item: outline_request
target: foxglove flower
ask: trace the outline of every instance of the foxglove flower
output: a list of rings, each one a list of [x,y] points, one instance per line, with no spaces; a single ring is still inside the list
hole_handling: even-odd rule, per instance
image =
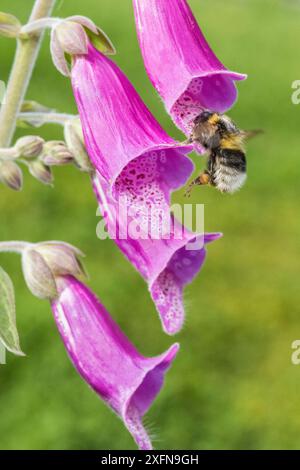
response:
[[[59,331],[69,355],[76,369],[84,379],[109,406],[118,414],[142,451],[152,449],[151,441],[142,423],[142,418],[149,408],[163,385],[165,373],[170,366],[177,353],[179,345],[175,344],[162,355],[152,358],[146,358],[139,353],[122,332],[96,297],[86,286],[71,276],[67,276],[60,279],[59,296],[52,304],[52,308]]]
[[[183,324],[184,312],[182,293],[184,285],[192,280],[202,266],[205,256],[205,249],[203,244],[196,250],[186,251],[185,246],[195,239],[196,235],[183,229],[180,223],[170,219],[170,193],[184,184],[193,170],[193,164],[185,154],[192,148],[181,146],[172,140],[163,130],[144,104],[127,78],[113,62],[89,45],[88,54],[74,57],[71,75],[74,93],[82,124],[86,147],[92,163],[96,171],[93,181],[95,190],[103,213],[107,219],[108,230],[120,248],[148,283],[152,297],[161,316],[164,330],[171,335],[178,332]],[[158,237],[152,237],[149,230],[155,225],[152,210],[160,212],[162,219],[171,221],[172,229],[169,237],[165,240],[163,223],[158,219]],[[128,235],[128,219],[121,215],[127,210],[131,212],[130,221],[142,220],[141,236],[136,238]],[[123,231],[124,237],[112,232],[115,225]],[[206,235],[205,242],[218,238],[219,234]]]
[[[175,123],[186,135],[190,136],[194,119],[205,109],[222,113],[229,109],[236,100],[237,92],[234,81],[246,79],[245,75],[229,71],[225,68],[212,51],[200,29],[186,0],[133,0],[138,37],[146,69],[153,85],[163,100],[167,110]]]
[[[98,172],[94,178],[94,188],[98,198],[99,204],[105,219],[108,232],[118,245],[121,250],[140,273],[146,281],[151,295],[161,319],[163,329],[168,334],[173,335],[180,331],[184,323],[185,313],[183,301],[183,292],[185,285],[191,282],[199,272],[206,258],[206,249],[205,245],[221,237],[221,233],[212,233],[197,236],[185,228],[175,219],[171,220],[171,230],[169,238],[162,237],[153,239],[146,234],[145,238],[133,238],[128,230],[131,220],[126,216],[127,208],[127,198],[124,199],[124,207],[121,199],[116,206],[115,200],[110,196],[109,186]],[[145,171],[143,167],[138,171]],[[168,215],[168,209],[164,208]]]

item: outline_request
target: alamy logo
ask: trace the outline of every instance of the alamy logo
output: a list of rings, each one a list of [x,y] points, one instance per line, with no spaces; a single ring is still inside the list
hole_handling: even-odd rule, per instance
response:
[[[300,365],[300,340],[296,340],[291,344],[291,348],[296,351],[294,351],[291,356],[291,361],[293,365]]]
[[[300,80],[295,80],[292,84],[292,89],[296,90],[292,93],[291,99],[293,104],[295,105],[299,105],[300,103]]]
[[[97,237],[101,240],[109,239],[117,240],[188,240],[190,231],[195,232],[195,238],[185,245],[186,250],[191,251],[198,251],[204,247],[204,204],[184,204],[183,207],[179,204],[173,204],[168,208],[164,206],[157,208],[157,206],[148,201],[143,205],[139,203],[136,207],[126,196],[121,196],[115,200],[115,204],[109,204],[106,200],[97,210],[96,215],[103,217],[97,225],[96,231]]]
[[[5,94],[6,90],[5,82],[1,80],[0,81],[0,104],[4,103]]]

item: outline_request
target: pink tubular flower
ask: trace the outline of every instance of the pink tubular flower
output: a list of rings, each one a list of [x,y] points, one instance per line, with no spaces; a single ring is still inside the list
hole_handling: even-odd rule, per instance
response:
[[[142,418],[149,408],[163,385],[164,376],[175,357],[179,348],[179,344],[175,344],[162,355],[152,358],[146,358],[139,353],[122,332],[96,297],[86,286],[72,276],[60,277],[59,296],[52,304],[52,308],[57,325],[67,351],[76,369],[83,378],[96,392],[121,418],[141,450],[152,450],[151,441],[142,423]]]
[[[202,266],[205,256],[204,243],[195,250],[185,250],[186,245],[195,240],[196,235],[182,228],[181,224],[172,220],[169,237],[164,237],[164,224],[159,216],[155,222],[152,210],[159,212],[164,220],[171,221],[170,210],[170,193],[184,184],[193,170],[193,164],[185,155],[191,148],[178,145],[163,130],[142,101],[135,90],[121,70],[108,58],[89,46],[88,54],[75,57],[71,73],[73,89],[82,124],[86,147],[92,163],[96,170],[93,183],[103,214],[106,218],[109,232],[123,252],[147,281],[152,297],[161,316],[164,330],[170,335],[180,331],[184,317],[182,294],[184,285],[192,280]],[[128,232],[129,222],[141,221],[141,236],[136,239]],[[208,242],[218,238],[221,234],[208,234],[203,241]],[[114,233],[113,225],[118,226],[125,236]],[[151,235],[155,223],[158,236]],[[129,219],[123,213],[130,212]]]
[[[234,81],[246,79],[245,75],[228,71],[213,53],[200,29],[186,0],[133,0],[138,37],[147,72],[153,85],[164,101],[167,111],[171,116],[176,125],[186,134],[190,134],[194,119],[205,109],[222,113],[229,109],[236,100],[237,93]]]

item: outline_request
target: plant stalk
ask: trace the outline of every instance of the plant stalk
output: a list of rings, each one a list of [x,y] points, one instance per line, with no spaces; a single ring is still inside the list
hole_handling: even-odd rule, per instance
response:
[[[39,51],[43,34],[43,32],[38,32],[25,39],[18,39],[17,49],[6,92],[0,112],[0,147],[9,147],[15,131],[16,125],[17,117],[22,105]],[[50,15],[56,0],[36,0],[32,11],[29,20],[31,22]]]
[[[52,112],[46,113],[48,112],[22,112],[18,114],[18,119],[34,123],[35,122],[39,123],[34,125],[33,123],[34,127],[39,127],[45,124],[58,124],[64,126],[66,122],[73,119],[78,118],[78,115],[61,113]]]
[[[26,248],[31,245],[30,243],[22,241],[3,241],[5,242],[0,242],[0,252],[13,253],[19,253],[19,254],[23,252],[25,248]]]
[[[13,160],[17,158],[18,158],[19,154],[18,153],[14,147],[10,147],[12,148],[0,148],[0,156],[1,160]]]

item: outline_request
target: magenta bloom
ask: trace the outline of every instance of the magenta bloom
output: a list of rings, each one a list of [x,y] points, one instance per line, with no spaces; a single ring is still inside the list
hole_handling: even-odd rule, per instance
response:
[[[215,233],[196,236],[195,234],[183,228],[181,224],[173,219],[171,235],[168,239],[161,238],[157,239],[147,238],[132,239],[128,231],[128,218],[123,218],[122,214],[126,213],[126,207],[122,207],[122,200],[118,205],[118,215],[115,201],[109,195],[109,187],[99,173],[94,177],[94,188],[98,197],[99,203],[106,220],[108,233],[114,238],[119,247],[148,283],[150,293],[160,316],[163,328],[166,333],[171,335],[176,333],[182,328],[185,315],[183,301],[183,290],[186,284],[190,283],[201,269],[206,257],[206,244],[220,238],[221,234]],[[190,245],[192,249],[187,249]]]
[[[245,75],[228,71],[213,53],[201,31],[186,0],[133,0],[138,37],[147,72],[153,85],[163,100],[167,110],[176,124],[185,134],[189,135],[195,118],[205,109],[222,113],[229,109],[236,100],[237,92],[234,81],[246,79]]]
[[[173,221],[170,215],[170,193],[184,184],[193,170],[193,164],[185,154],[191,147],[181,147],[167,135],[146,107],[127,78],[113,62],[90,46],[88,54],[76,57],[72,70],[72,83],[84,133],[86,147],[92,163],[97,171],[93,183],[103,214],[106,218],[109,233],[124,253],[148,283],[152,297],[161,316],[164,330],[171,335],[178,332],[183,324],[184,310],[182,299],[183,286],[194,278],[203,264],[205,257],[204,243],[199,243],[198,248],[190,251],[185,249],[186,245],[195,240],[196,234],[184,230],[179,222]],[[140,233],[138,238],[134,237],[129,229],[133,222],[138,222]],[[218,238],[221,234],[209,234],[202,238],[203,242],[208,242]],[[172,226],[169,234],[165,238],[165,220]],[[116,226],[121,230],[122,234],[115,230]],[[156,233],[152,236],[153,228]]]
[[[141,450],[148,450],[152,449],[151,441],[142,423],[142,418],[163,386],[164,376],[176,355],[179,348],[179,344],[175,344],[162,355],[152,358],[147,358],[141,355],[129,341],[96,297],[84,284],[73,277],[69,276],[60,279],[60,293],[58,299],[53,302],[52,307],[55,319],[64,344],[73,363],[78,372],[84,379],[96,392],[121,418]]]

